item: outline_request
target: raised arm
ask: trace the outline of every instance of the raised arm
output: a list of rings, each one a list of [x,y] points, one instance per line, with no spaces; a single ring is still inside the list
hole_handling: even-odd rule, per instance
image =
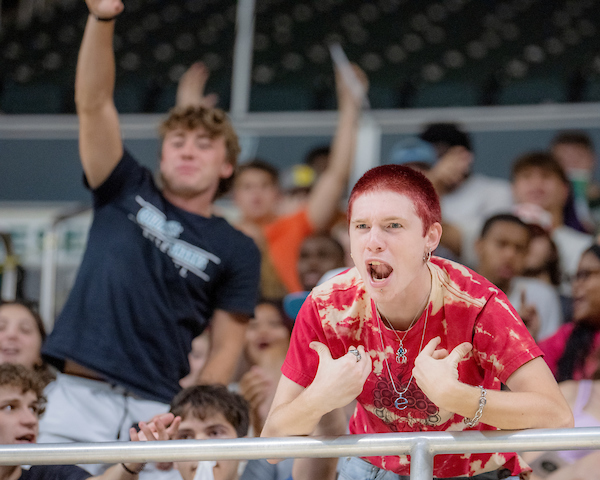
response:
[[[308,217],[314,229],[318,231],[327,228],[338,210],[340,201],[347,186],[353,163],[362,100],[355,97],[339,71],[336,71],[336,88],[338,100],[338,107],[339,117],[337,129],[333,141],[329,161],[326,169],[321,175],[311,191],[308,201],[307,212]],[[358,66],[353,66],[356,75],[364,86],[365,93],[369,85],[365,74]]]
[[[124,7],[120,0],[86,0],[90,14],[88,18],[78,58],[75,85],[75,98],[79,124],[79,148],[83,169],[90,187],[95,188],[101,185],[108,177],[122,157],[123,148],[120,132],[118,116],[113,97],[115,81],[115,62],[113,48],[113,39],[115,20],[103,21],[98,19],[111,19],[120,14]]]
[[[248,316],[234,314],[227,311],[218,309],[214,313],[211,323],[210,336],[210,352],[206,363],[204,367],[201,371],[198,380],[199,384],[221,383],[226,385],[231,381],[238,363],[239,358],[243,350],[247,322],[249,318]]]

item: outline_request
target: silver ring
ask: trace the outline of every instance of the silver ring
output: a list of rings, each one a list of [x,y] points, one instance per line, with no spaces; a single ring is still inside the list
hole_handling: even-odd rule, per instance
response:
[[[356,349],[352,349],[348,352],[351,353],[356,356],[356,360],[358,363],[361,359],[362,358],[360,352]]]

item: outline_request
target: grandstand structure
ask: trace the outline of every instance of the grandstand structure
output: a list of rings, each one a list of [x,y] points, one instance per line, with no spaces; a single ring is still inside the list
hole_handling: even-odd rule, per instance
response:
[[[471,133],[475,150],[474,171],[507,178],[512,160],[525,150],[546,148],[553,135],[560,129],[582,129],[589,133],[597,147],[600,143],[600,48],[596,39],[600,25],[600,0],[293,0],[125,0],[125,10],[116,24],[115,48],[117,72],[115,97],[126,147],[150,169],[157,167],[157,126],[174,103],[177,81],[188,66],[199,59],[212,70],[206,91],[219,93],[221,107],[229,111],[243,144],[242,161],[256,155],[283,169],[300,162],[311,148],[329,143],[337,122],[330,44],[340,43],[350,60],[358,63],[369,75],[371,112],[365,112],[353,180],[369,166],[388,161],[395,144],[432,121],[456,121]],[[15,253],[29,274],[26,290],[30,298],[40,298],[45,258],[45,238],[56,238],[57,257],[48,261],[56,289],[51,302],[58,308],[68,291],[84,245],[89,217],[70,215],[89,204],[89,194],[82,185],[77,143],[78,123],[74,111],[73,90],[76,58],[88,12],[84,0],[0,0],[0,230],[11,234]],[[0,264],[8,254],[0,250]]]
[[[439,0],[429,1],[391,0],[256,0],[251,49],[251,79],[249,105],[252,112],[329,110],[335,108],[333,76],[328,46],[339,41],[349,57],[366,71],[371,81],[370,98],[373,109],[587,102],[600,101],[600,50],[597,39],[600,22],[600,0]],[[116,104],[121,113],[162,113],[173,105],[177,81],[188,66],[199,59],[206,62],[212,73],[207,89],[219,94],[222,108],[230,109],[238,2],[231,0],[126,0],[126,8],[116,25],[115,45],[117,68]],[[76,57],[88,12],[85,3],[79,0],[20,0],[4,3],[0,27],[0,111],[7,114],[30,113],[74,113],[73,88]]]

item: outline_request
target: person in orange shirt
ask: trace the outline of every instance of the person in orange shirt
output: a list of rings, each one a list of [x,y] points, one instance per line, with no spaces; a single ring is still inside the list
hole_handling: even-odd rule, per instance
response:
[[[263,263],[261,271],[261,292],[263,297],[280,298],[287,292],[293,292],[303,290],[296,268],[301,244],[304,239],[313,233],[323,231],[330,227],[339,211],[339,204],[347,185],[351,170],[362,100],[354,95],[338,71],[336,71],[336,85],[338,101],[339,120],[327,168],[320,176],[312,188],[304,206],[294,213],[281,215],[277,212],[280,201],[279,179],[277,170],[265,162],[255,160],[240,167],[236,175],[233,192],[235,205],[240,209],[241,218],[236,227],[254,239],[263,254]],[[360,68],[354,65],[354,72],[361,82],[366,93],[368,83],[366,76]],[[278,289],[277,282],[284,286]]]

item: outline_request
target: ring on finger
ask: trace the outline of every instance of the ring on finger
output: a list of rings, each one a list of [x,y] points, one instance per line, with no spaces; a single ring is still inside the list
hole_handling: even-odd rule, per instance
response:
[[[349,352],[356,356],[356,360],[358,363],[361,359],[362,358],[360,352],[356,349],[353,349],[349,350]]]

